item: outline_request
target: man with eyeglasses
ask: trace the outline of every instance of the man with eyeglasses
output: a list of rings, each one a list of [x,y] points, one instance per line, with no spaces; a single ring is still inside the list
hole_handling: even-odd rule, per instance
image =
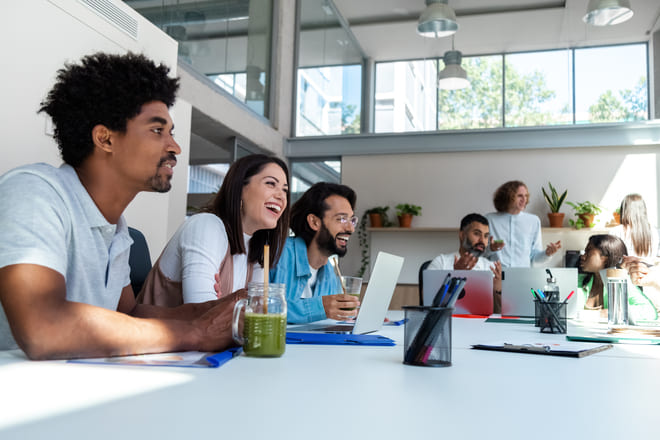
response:
[[[270,282],[275,283],[284,283],[286,287],[287,307],[287,319],[289,323],[305,323],[325,319],[343,320],[354,317],[359,301],[351,295],[342,294],[341,284],[329,259],[334,255],[342,257],[346,254],[348,242],[357,225],[358,220],[354,213],[356,194],[351,188],[339,184],[320,182],[309,188],[291,208],[290,228],[296,236],[288,238],[277,265],[270,272]]]

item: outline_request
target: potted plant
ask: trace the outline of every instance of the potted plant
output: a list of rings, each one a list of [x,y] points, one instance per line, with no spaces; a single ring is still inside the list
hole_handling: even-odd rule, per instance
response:
[[[578,203],[566,202],[574,209],[575,215],[579,218],[576,220],[570,220],[570,224],[577,229],[581,229],[583,227],[594,227],[594,216],[601,213],[601,208],[597,205],[588,201]]]
[[[400,227],[411,227],[412,217],[415,216],[421,215],[421,206],[410,204],[398,204],[396,207],[396,214],[399,220]]]
[[[387,214],[389,207],[385,206],[383,207],[377,207],[371,208],[365,211],[363,215],[363,223],[365,222],[368,215],[371,227],[378,227],[389,226],[389,222]]]
[[[615,225],[617,225],[621,224],[620,213],[620,207],[616,209],[615,210],[613,213],[613,220]]]
[[[366,228],[368,217],[371,227],[387,227],[392,225],[387,215],[389,207],[385,206],[386,207],[376,207],[368,209],[364,212],[359,223],[357,232],[358,234],[358,241],[361,248],[361,266],[358,272],[357,276],[362,278],[370,261],[369,244]]]
[[[549,219],[550,227],[562,227],[565,214],[560,212],[559,211],[565,199],[567,194],[567,189],[560,195],[550,182],[548,182],[549,187],[550,191],[550,196],[542,186],[542,191],[545,199],[549,206],[551,212],[547,214]]]

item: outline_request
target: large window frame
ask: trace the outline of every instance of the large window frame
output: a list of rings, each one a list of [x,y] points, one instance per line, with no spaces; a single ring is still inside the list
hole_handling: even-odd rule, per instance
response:
[[[499,124],[485,129],[501,129],[512,130],[528,128],[540,128],[558,125],[565,127],[577,124],[576,117],[576,77],[581,73],[575,71],[576,67],[575,62],[576,51],[580,51],[592,49],[603,49],[630,46],[642,46],[646,55],[645,61],[646,91],[646,118],[640,121],[651,121],[650,84],[649,45],[647,41],[621,44],[570,48],[566,49],[553,49],[538,51],[526,51],[496,54],[475,55],[464,57],[463,64],[474,58],[501,56],[501,79],[500,88],[502,95],[502,104]],[[539,54],[561,51],[568,51],[569,62],[568,83],[570,87],[570,94],[568,98],[570,110],[570,121],[558,123],[533,125],[521,125],[511,126],[507,124],[507,97],[507,57],[529,54]],[[375,117],[376,109],[376,91],[379,87],[377,73],[375,74],[372,88],[375,92],[369,98],[373,110],[371,114]],[[466,128],[458,129],[444,128],[438,123],[435,131],[447,132],[484,130],[484,128]],[[375,63],[374,71],[378,73],[378,66],[387,63],[420,61],[419,60],[402,60],[379,62]],[[441,117],[441,107],[439,98],[437,109],[439,120]],[[397,132],[379,130],[378,134],[393,134]],[[610,123],[628,124],[632,121],[615,121]],[[598,125],[604,122],[595,122],[582,123],[588,125]],[[438,62],[441,66],[442,58],[434,58]],[[447,92],[439,91],[438,96]],[[461,93],[457,91],[448,93]]]

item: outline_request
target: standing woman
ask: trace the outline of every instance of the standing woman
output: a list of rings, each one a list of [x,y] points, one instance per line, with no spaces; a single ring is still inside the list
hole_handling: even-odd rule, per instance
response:
[[[658,256],[658,231],[651,226],[647,216],[647,209],[644,201],[641,195],[637,194],[630,194],[625,196],[621,204],[620,209],[621,225],[614,227],[609,233],[620,238],[625,242],[628,251],[628,255],[646,258]]]
[[[247,283],[253,279],[263,279],[264,245],[270,244],[269,260],[272,268],[276,264],[288,234],[289,202],[288,169],[285,163],[277,157],[256,154],[241,158],[230,167],[217,194],[203,212],[192,216],[182,224],[168,243],[149,274],[143,288],[138,297],[138,302],[172,307],[184,303],[198,303],[216,299],[247,287]],[[219,273],[219,293],[214,289],[215,277]]]

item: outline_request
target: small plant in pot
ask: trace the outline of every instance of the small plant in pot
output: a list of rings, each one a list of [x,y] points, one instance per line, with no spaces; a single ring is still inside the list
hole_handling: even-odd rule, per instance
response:
[[[613,213],[613,224],[618,225],[621,223],[620,214],[620,208],[617,208]]]
[[[567,195],[567,189],[560,195],[550,182],[548,182],[550,192],[550,196],[542,186],[542,191],[545,199],[548,204],[551,211],[548,215],[550,227],[562,227],[565,214],[560,212],[559,211]]]
[[[412,217],[421,215],[421,206],[410,204],[398,204],[396,207],[396,214],[399,220],[400,227],[411,227]]]
[[[593,227],[595,223],[594,224],[594,219],[595,215],[600,214],[602,210],[599,206],[589,201],[578,203],[567,202],[574,210],[578,220],[570,220],[569,223],[577,229],[581,229],[583,227]]]
[[[389,207],[385,206],[383,207],[377,207],[371,208],[365,211],[363,215],[363,224],[366,220],[367,215],[368,216],[371,227],[385,227],[390,226],[390,224],[387,213]]]

